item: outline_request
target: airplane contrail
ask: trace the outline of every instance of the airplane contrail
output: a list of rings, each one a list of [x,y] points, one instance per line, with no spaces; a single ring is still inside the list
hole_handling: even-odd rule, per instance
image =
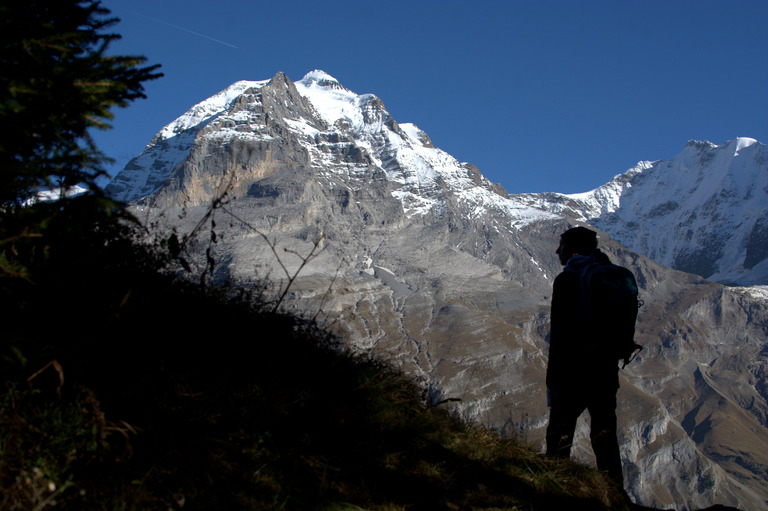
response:
[[[134,12],[135,14],[155,22],[189,33],[197,36],[202,37],[226,46],[237,49],[238,47],[220,40],[214,38],[191,30],[186,28],[169,23],[155,18],[138,13]]]

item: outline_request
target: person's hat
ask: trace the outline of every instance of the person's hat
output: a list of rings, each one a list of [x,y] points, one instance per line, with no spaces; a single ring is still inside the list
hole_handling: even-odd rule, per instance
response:
[[[581,226],[569,229],[561,235],[561,241],[567,245],[575,248],[584,249],[591,251],[597,248],[597,234],[596,232]]]

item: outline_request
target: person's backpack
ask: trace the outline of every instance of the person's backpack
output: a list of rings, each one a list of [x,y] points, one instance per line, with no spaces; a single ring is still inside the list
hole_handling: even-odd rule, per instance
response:
[[[636,280],[631,271],[621,266],[609,263],[601,264],[590,256],[590,262],[583,267],[580,273],[580,291],[583,305],[591,327],[596,349],[616,360],[623,360],[622,368],[632,361],[643,347],[634,341],[635,325],[639,308],[643,303],[638,297],[638,288]]]

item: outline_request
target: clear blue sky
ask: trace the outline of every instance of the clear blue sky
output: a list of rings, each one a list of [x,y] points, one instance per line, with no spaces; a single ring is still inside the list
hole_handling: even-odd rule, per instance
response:
[[[280,70],[296,81],[315,68],[325,70],[353,92],[377,94],[398,123],[412,122],[425,131],[439,147],[461,160],[477,165],[485,176],[514,193],[552,191],[570,193],[592,190],[642,160],[668,159],[681,151],[689,139],[706,140],[719,144],[743,135],[768,144],[768,0],[496,0],[359,0],[355,1],[243,0],[106,0],[101,3],[122,21],[112,29],[124,37],[112,47],[115,53],[147,56],[149,64],[160,63],[166,76],[146,85],[147,98],[115,112],[114,128],[95,137],[100,149],[118,162],[109,172],[120,170],[130,158],[139,154],[157,131],[196,104],[238,80],[267,80]]]

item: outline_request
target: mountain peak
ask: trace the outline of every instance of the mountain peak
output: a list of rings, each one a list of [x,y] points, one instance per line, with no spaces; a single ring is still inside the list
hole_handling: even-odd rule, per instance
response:
[[[709,141],[695,140],[692,139],[688,141],[685,147],[690,147],[707,149],[711,149],[717,147],[717,145]]]
[[[728,142],[728,144],[733,146],[734,152],[736,154],[742,150],[758,143],[758,141],[752,138],[748,137],[737,137],[737,138]]]
[[[718,145],[708,141],[689,140],[685,148],[691,147],[696,149],[711,150],[716,149],[720,147],[732,149],[734,154],[743,149],[759,143],[756,139],[749,137],[737,137],[719,145]]]
[[[307,87],[314,87],[312,86],[327,88],[346,90],[348,90],[342,86],[338,80],[324,71],[315,69],[306,74],[299,82],[300,83]]]

